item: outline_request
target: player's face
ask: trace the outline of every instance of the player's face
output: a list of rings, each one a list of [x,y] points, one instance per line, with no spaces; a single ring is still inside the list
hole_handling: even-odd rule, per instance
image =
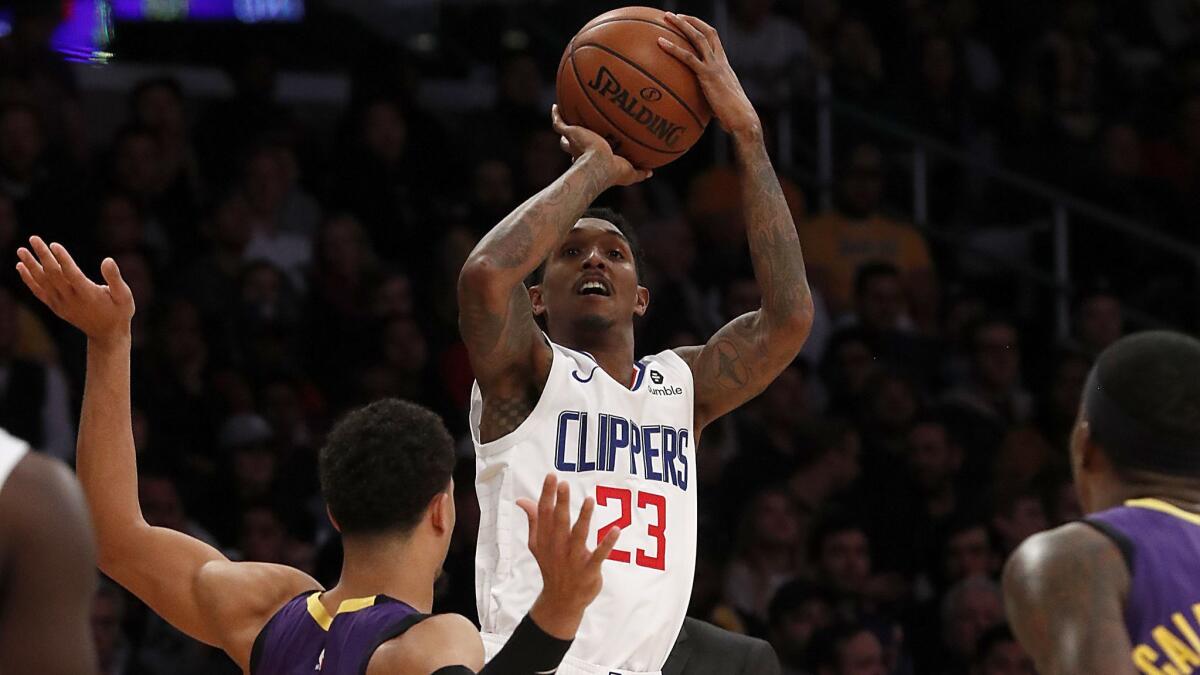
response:
[[[635,264],[629,243],[614,225],[604,220],[586,218],[579,221],[547,259],[542,280],[532,295],[535,314],[545,314],[552,325],[583,325],[594,330],[604,330],[631,322],[634,316],[644,314],[648,301],[648,292],[638,284]]]

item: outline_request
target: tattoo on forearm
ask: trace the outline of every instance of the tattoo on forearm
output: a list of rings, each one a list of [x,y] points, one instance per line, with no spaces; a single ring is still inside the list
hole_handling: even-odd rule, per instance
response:
[[[743,150],[740,157],[747,216],[747,231],[755,273],[762,292],[763,307],[769,314],[780,317],[791,317],[810,302],[802,252],[795,226],[780,184],[765,149],[759,146]]]

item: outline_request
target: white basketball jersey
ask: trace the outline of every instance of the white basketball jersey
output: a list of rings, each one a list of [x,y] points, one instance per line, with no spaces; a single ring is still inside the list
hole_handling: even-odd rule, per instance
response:
[[[29,446],[26,442],[11,435],[4,430],[0,428],[0,489],[2,489],[12,471],[29,450]]]
[[[545,387],[532,413],[516,430],[486,445],[478,442],[482,400],[477,383],[472,392],[470,424],[477,454],[477,487],[481,516],[476,562],[476,594],[487,659],[495,655],[531,607],[542,587],[539,567],[527,547],[528,527],[526,515],[515,503],[518,498],[538,499],[546,473],[554,472],[570,485],[572,519],[577,517],[585,496],[597,501],[588,541],[593,548],[610,525],[623,528],[615,549],[603,565],[603,590],[586,612],[572,647],[558,671],[559,675],[594,673],[622,675],[659,672],[677,639],[689,602],[695,566],[697,527],[697,475],[693,421],[693,385],[690,367],[671,350],[644,358],[635,365],[632,388],[611,378],[589,355],[552,344],[553,362]]]

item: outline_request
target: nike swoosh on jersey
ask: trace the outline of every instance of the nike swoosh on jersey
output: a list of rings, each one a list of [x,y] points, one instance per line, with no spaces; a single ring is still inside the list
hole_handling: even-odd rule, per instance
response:
[[[586,379],[580,378],[578,370],[573,370],[572,375],[575,380],[581,383],[588,383],[593,379],[595,371],[597,370],[598,366],[594,366],[589,373]]]

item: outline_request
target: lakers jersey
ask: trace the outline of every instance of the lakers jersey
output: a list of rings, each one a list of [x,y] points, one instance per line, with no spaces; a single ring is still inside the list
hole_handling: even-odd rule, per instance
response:
[[[250,660],[250,675],[310,675],[317,672],[327,675],[363,675],[375,651],[384,643],[401,635],[426,616],[404,603],[382,595],[344,600],[334,615],[330,616],[320,601],[320,591],[310,591],[295,597],[275,613],[256,638]]]
[[[12,471],[29,450],[29,445],[0,428],[0,490],[3,487]]]
[[[1128,501],[1122,506],[1088,516],[1086,521],[1112,538],[1121,550],[1130,569],[1130,588],[1125,609],[1125,622],[1133,649],[1130,659],[1140,674],[1161,675],[1188,673],[1200,665],[1200,577],[1197,573],[1197,562],[1200,558],[1200,516],[1158,499],[1138,499]]]
[[[621,538],[603,566],[603,590],[586,612],[574,642],[558,671],[560,675],[595,673],[622,675],[659,672],[674,644],[689,602],[695,565],[697,518],[697,475],[693,421],[693,386],[691,368],[671,350],[637,361],[631,385],[614,380],[587,354],[552,344],[553,360],[543,392],[529,417],[515,431],[489,443],[479,443],[482,398],[477,383],[472,392],[470,422],[477,455],[477,488],[481,517],[476,562],[476,594],[487,659],[495,655],[531,607],[541,589],[540,569],[527,547],[528,518],[516,504],[518,498],[538,499],[547,472],[570,484],[572,520],[577,517],[585,496],[596,500],[589,541],[593,547],[612,526],[622,528]]]

